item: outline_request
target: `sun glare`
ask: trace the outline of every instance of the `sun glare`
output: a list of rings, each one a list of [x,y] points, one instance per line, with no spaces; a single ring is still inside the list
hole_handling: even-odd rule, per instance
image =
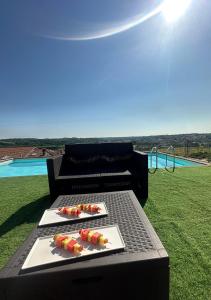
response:
[[[162,7],[162,13],[164,16],[167,22],[173,22],[175,21],[184,14],[190,5],[191,4],[191,0],[165,0]]]

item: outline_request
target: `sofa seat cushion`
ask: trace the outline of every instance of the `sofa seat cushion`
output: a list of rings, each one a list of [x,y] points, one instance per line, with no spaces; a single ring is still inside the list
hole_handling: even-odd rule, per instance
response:
[[[120,168],[116,167],[118,168],[103,168],[101,171],[101,177],[104,176],[102,177],[113,176],[132,176],[131,172],[128,169],[119,167]]]
[[[105,167],[99,168],[101,167],[96,167],[92,166],[91,168],[83,168],[85,169],[77,168],[72,168],[69,171],[59,175],[57,179],[74,178],[81,177],[85,178],[96,177],[104,177],[113,176],[111,177],[118,176],[132,176],[131,172],[127,169],[122,167]]]

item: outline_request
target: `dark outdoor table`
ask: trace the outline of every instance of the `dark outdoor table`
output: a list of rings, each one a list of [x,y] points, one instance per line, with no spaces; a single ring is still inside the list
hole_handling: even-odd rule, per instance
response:
[[[105,193],[82,195],[59,196],[52,206],[53,207],[72,205],[79,203],[99,202],[104,201],[108,209],[108,216],[75,223],[74,224],[66,223],[53,226],[39,227],[33,231],[28,238],[11,259],[7,265],[0,273],[0,300],[9,299],[46,299],[60,299],[64,300],[69,299],[133,299],[159,299],[164,300],[169,299],[169,259],[167,253],[146,216],[137,199],[132,191],[122,191]],[[89,228],[102,226],[118,224],[126,246],[123,252],[114,253],[75,262],[64,263],[57,266],[53,265],[46,268],[32,270],[22,273],[21,268],[27,256],[37,237],[88,227]]]

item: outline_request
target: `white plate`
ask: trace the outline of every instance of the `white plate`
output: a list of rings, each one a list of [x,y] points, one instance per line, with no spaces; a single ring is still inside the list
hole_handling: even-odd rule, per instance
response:
[[[98,205],[101,209],[98,213],[90,213],[81,211],[81,214],[78,216],[69,216],[59,213],[58,208],[46,209],[39,223],[39,227],[40,226],[57,223],[69,222],[78,220],[85,219],[102,216],[107,215],[108,215],[108,212],[106,206],[104,202],[99,202],[101,203],[89,203]],[[74,206],[68,206],[71,207],[76,207]]]
[[[79,231],[66,232],[61,234],[69,235],[74,238],[76,238],[79,242],[84,248],[82,252],[78,256],[72,253],[63,249],[56,247],[53,241],[53,235],[49,236],[43,237],[38,238],[35,242],[22,267],[22,271],[23,270],[40,266],[44,266],[48,264],[56,263],[66,261],[68,260],[73,261],[81,257],[86,257],[88,258],[99,253],[103,253],[111,251],[120,250],[125,248],[125,245],[119,229],[118,225],[107,226],[94,228],[90,228],[103,234],[108,239],[108,243],[103,247],[99,245],[93,245],[80,239]]]

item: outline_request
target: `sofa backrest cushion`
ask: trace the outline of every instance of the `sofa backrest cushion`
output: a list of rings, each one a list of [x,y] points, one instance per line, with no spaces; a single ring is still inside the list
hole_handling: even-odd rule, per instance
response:
[[[109,156],[116,155],[123,155],[131,153],[133,151],[133,147],[132,143],[101,143],[99,144],[75,144],[65,145],[65,155],[69,156],[82,158],[83,157],[91,157],[97,155],[111,155]]]
[[[129,160],[130,160],[133,154],[133,147],[132,143],[103,143],[99,144],[83,144],[65,145],[65,157],[68,162],[76,166],[85,166],[89,163],[89,166],[94,165],[99,167],[103,167],[107,165],[114,165],[125,164]]]

